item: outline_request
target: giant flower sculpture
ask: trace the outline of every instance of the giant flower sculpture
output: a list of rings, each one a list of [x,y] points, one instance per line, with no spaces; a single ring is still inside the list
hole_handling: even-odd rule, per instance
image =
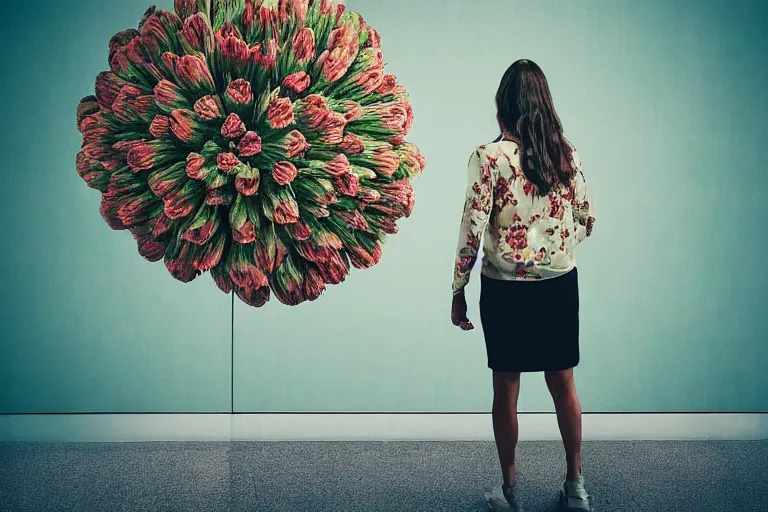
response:
[[[415,200],[409,179],[423,171],[425,161],[415,146],[403,140],[413,120],[405,89],[384,70],[378,35],[359,15],[324,0],[175,0],[175,13],[149,8],[137,28],[117,33],[109,43],[109,70],[97,75],[94,95],[83,98],[77,108],[77,122],[84,141],[77,157],[77,171],[89,186],[102,192],[101,215],[112,229],[131,231],[141,255],[149,261],[163,260],[172,277],[187,283],[209,270],[218,288],[257,308],[266,304],[272,291],[283,304],[294,305],[320,297],[327,285],[342,283],[352,267],[368,268],[380,261],[383,239],[397,231],[396,221],[411,214]]]

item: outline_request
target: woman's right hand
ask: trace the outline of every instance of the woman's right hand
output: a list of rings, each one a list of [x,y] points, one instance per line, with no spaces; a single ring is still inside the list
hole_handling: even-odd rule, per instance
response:
[[[469,320],[467,316],[467,307],[466,298],[463,290],[453,295],[451,311],[451,319],[453,324],[466,331],[474,329],[473,325]]]

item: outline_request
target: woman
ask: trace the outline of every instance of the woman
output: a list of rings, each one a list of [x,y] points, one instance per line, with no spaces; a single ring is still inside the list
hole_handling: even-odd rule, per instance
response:
[[[502,492],[510,510],[518,511],[515,493],[515,450],[518,437],[517,404],[521,372],[543,372],[556,409],[558,424],[566,451],[567,471],[560,498],[567,509],[590,511],[589,500],[581,473],[581,410],[573,379],[573,369],[579,362],[579,309],[578,276],[574,258],[575,249],[592,231],[595,216],[577,152],[564,137],[561,123],[555,111],[546,78],[539,66],[529,60],[519,60],[509,67],[502,79],[496,95],[497,118],[502,134],[495,142],[478,147],[470,157],[467,197],[461,228],[453,287],[452,322],[465,330],[474,329],[469,319],[464,291],[483,239],[480,311],[489,368],[493,371],[494,396],[492,413],[494,433],[503,476]],[[489,505],[497,507],[499,500],[489,497]]]

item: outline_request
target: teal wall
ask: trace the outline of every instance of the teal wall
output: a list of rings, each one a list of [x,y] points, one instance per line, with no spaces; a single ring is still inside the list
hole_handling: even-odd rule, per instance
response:
[[[250,309],[218,291],[207,276],[189,285],[173,281],[161,263],[146,263],[136,254],[130,234],[110,231],[98,215],[99,193],[86,188],[73,169],[80,138],[73,119],[76,102],[92,90],[94,76],[106,67],[106,42],[114,32],[137,24],[148,0],[37,2],[6,7],[2,19],[2,143],[0,259],[4,274],[0,294],[0,412],[151,411],[302,411],[486,411],[490,405],[491,389],[480,328],[468,334],[453,327],[448,318],[452,264],[465,184],[466,160],[474,146],[495,137],[493,94],[506,65],[523,56],[537,61],[548,75],[567,136],[579,147],[599,213],[595,234],[579,252],[582,301],[582,361],[576,375],[585,411],[768,411],[768,374],[761,365],[768,359],[768,277],[763,265],[768,244],[765,155],[768,132],[768,70],[764,65],[768,36],[759,23],[768,16],[765,2],[723,1],[484,1],[471,8],[464,1],[348,0],[381,34],[386,62],[410,91],[416,119],[409,139],[418,144],[428,160],[427,172],[416,181],[417,204],[413,217],[401,222],[401,232],[387,241],[382,263],[329,290],[321,300],[290,309],[273,302],[263,309]],[[526,375],[520,405],[526,411],[552,411],[541,375]],[[469,290],[471,319],[479,326],[477,269]],[[234,339],[234,375],[229,366]]]

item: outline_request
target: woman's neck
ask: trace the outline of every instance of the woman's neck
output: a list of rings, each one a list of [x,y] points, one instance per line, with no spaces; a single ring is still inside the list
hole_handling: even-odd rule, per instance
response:
[[[506,130],[502,130],[502,141],[510,141],[515,142],[519,144],[520,143],[519,139],[510,133]]]

